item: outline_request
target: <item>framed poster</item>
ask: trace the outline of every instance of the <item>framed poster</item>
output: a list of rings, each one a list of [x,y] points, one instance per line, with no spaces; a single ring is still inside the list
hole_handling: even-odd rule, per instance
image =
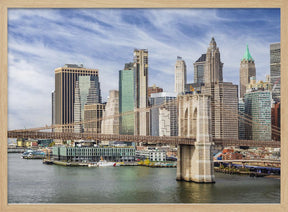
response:
[[[187,84],[194,82],[201,79],[201,70],[195,72],[195,63],[206,61],[210,47],[220,52],[220,63],[224,63],[222,81],[235,85],[239,84],[239,72],[241,60],[255,61],[257,80],[265,81],[265,75],[270,73],[270,51],[274,44],[281,45],[281,78],[286,79],[287,51],[285,47],[287,43],[287,4],[280,0],[269,2],[259,0],[247,3],[239,1],[165,1],[161,2],[145,1],[127,1],[123,2],[109,1],[98,2],[76,1],[60,1],[52,2],[44,1],[1,1],[1,84],[1,191],[1,211],[52,210],[82,211],[91,210],[154,210],[222,210],[224,206],[230,210],[287,210],[287,191],[285,179],[287,169],[281,168],[281,180],[266,178],[255,178],[221,175],[216,174],[215,184],[204,184],[176,181],[176,169],[155,169],[139,167],[123,167],[109,169],[74,167],[48,166],[39,161],[19,159],[19,154],[7,154],[8,142],[6,142],[8,130],[43,127],[51,122],[52,92],[55,88],[55,75],[57,68],[84,68],[98,70],[98,80],[103,102],[107,101],[106,108],[113,95],[110,90],[119,90],[120,77],[129,77],[122,75],[121,70],[126,70],[126,65],[133,61],[138,52],[148,52],[149,64],[149,86],[160,87],[167,92],[174,92],[175,63],[185,60],[187,69]],[[287,167],[286,143],[282,143],[281,167]],[[286,105],[285,86],[283,82],[281,100]],[[285,118],[286,108],[281,106],[281,121]],[[86,85],[86,78],[82,77],[77,86],[81,87],[81,80]],[[280,136],[279,128],[274,128],[273,132]],[[281,138],[285,138],[286,132],[282,129]],[[285,129],[286,124],[283,120],[280,128]],[[278,77],[274,84],[279,82]]]

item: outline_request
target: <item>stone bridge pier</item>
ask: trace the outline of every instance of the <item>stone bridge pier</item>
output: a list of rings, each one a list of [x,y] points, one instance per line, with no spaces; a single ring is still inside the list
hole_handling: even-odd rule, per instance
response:
[[[212,153],[212,149],[211,120],[211,115],[210,96],[201,94],[193,95],[189,95],[184,95],[178,96],[179,124],[179,136],[196,137],[196,143],[189,145],[178,145],[178,149],[177,172],[177,180],[181,180],[202,183],[215,183],[214,168]]]

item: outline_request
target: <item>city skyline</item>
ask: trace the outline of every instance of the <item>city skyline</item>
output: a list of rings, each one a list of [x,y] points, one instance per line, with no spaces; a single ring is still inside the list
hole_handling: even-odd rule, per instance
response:
[[[270,73],[270,64],[269,51],[270,43],[280,42],[280,9],[274,9],[94,9],[9,9],[8,20],[8,129],[27,128],[51,124],[51,93],[54,89],[54,70],[68,63],[84,64],[84,67],[99,69],[99,75],[103,98],[105,102],[109,90],[118,89],[118,71],[123,69],[124,64],[133,61],[133,48],[148,49],[149,53],[149,86],[155,84],[168,92],[174,91],[174,73],[174,67],[177,56],[181,56],[187,64],[187,82],[193,82],[193,63],[206,51],[211,37],[215,38],[221,54],[221,60],[224,64],[223,71],[224,80],[239,85],[239,74],[240,62],[245,52],[246,44],[248,44],[257,69],[257,80],[264,79],[265,75]]]

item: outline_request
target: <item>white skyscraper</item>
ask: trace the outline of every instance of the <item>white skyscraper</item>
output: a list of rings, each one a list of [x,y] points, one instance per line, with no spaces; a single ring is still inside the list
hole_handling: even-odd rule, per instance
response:
[[[181,59],[183,58],[178,56],[177,59],[175,67],[175,91],[177,94],[181,94],[184,93],[185,89],[186,81],[187,83],[186,74],[186,65],[184,60]]]

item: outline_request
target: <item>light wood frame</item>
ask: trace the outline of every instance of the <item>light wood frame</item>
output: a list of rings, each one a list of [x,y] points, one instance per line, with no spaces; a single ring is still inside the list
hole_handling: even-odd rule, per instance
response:
[[[189,0],[90,0],[4,0],[0,0],[0,95],[0,184],[0,211],[27,211],[31,212],[36,211],[91,211],[91,210],[104,211],[160,211],[164,210],[169,211],[220,211],[288,211],[288,172],[288,145],[285,138],[288,138],[287,131],[287,102],[288,96],[286,96],[287,90],[286,80],[288,79],[288,30],[288,0]],[[10,8],[281,8],[281,76],[282,80],[281,91],[281,154],[281,161],[282,165],[281,174],[281,204],[232,204],[228,205],[218,204],[144,204],[75,204],[72,205],[64,204],[8,204],[7,153],[7,66],[8,62],[7,49],[7,10]]]

